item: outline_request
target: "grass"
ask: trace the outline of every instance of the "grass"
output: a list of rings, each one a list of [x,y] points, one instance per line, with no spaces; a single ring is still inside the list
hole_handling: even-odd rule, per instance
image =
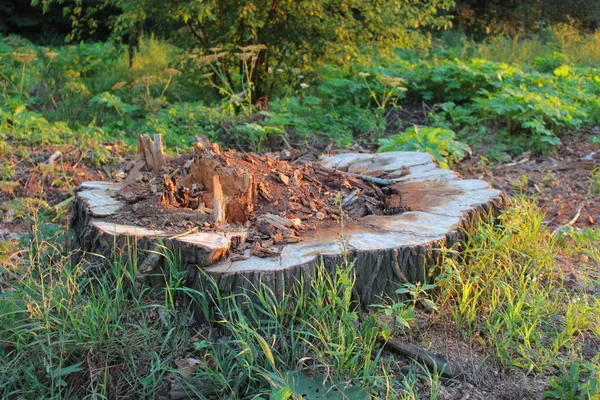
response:
[[[184,286],[176,255],[166,253],[169,265],[163,290],[135,289],[135,265],[113,261],[104,266],[72,261],[72,255],[63,249],[64,230],[48,234],[43,215],[30,211],[31,232],[25,257],[12,257],[1,269],[2,282],[0,360],[0,389],[3,398],[49,398],[160,397],[168,393],[171,382],[180,382],[192,393],[199,388],[188,383],[200,381],[212,388],[212,396],[245,399],[281,395],[273,398],[297,398],[304,385],[319,385],[325,390],[337,389],[362,398],[436,398],[448,382],[419,364],[411,363],[399,368],[393,356],[383,351],[381,341],[391,334],[403,336],[424,329],[418,321],[428,320],[428,327],[457,330],[466,341],[478,340],[502,368],[514,369],[552,381],[547,393],[597,393],[598,357],[582,357],[582,346],[589,340],[600,340],[600,279],[592,274],[577,287],[569,286],[559,258],[585,254],[590,265],[598,265],[600,254],[596,248],[599,232],[591,230],[563,232],[557,237],[543,228],[543,215],[529,200],[515,199],[497,221],[482,221],[469,236],[459,255],[449,249],[443,263],[445,269],[436,282],[438,289],[426,297],[437,307],[421,307],[417,300],[388,305],[371,314],[363,314],[352,300],[353,276],[352,262],[346,261],[331,275],[321,268],[310,285],[299,284],[287,289],[283,298],[262,284],[250,293],[222,297],[215,286],[214,298]],[[417,312],[417,319],[408,318],[392,326],[389,318],[406,318],[408,308]],[[201,310],[209,325],[201,325],[193,319]],[[570,365],[578,365],[578,379],[573,382]]]
[[[533,65],[537,59],[547,57],[552,54],[557,54],[564,62],[572,64],[579,64],[583,66],[596,67],[600,61],[600,33],[582,33],[572,25],[562,23],[545,28],[536,34],[507,36],[501,35],[492,36],[482,40],[476,41],[459,32],[454,31],[444,32],[433,47],[434,51],[444,49],[458,52],[453,55],[460,59],[477,58],[497,62],[513,64]]]
[[[516,199],[510,209],[499,218],[499,225],[485,224],[478,227],[457,259],[447,258],[445,274],[438,282],[442,289],[441,302],[461,330],[468,336],[478,335],[483,338],[490,351],[505,367],[518,367],[530,372],[547,371],[562,364],[566,357],[570,358],[579,353],[586,336],[598,339],[600,335],[600,301],[594,292],[599,288],[570,288],[564,284],[565,273],[557,259],[566,240],[557,237],[544,229],[543,216],[532,203]],[[574,235],[574,242],[584,247],[592,245],[584,237]],[[594,262],[599,262],[598,254],[593,254]]]

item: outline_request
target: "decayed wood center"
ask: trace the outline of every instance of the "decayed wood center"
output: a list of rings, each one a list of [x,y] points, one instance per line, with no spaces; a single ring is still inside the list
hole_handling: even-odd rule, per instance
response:
[[[461,238],[461,230],[477,217],[500,207],[503,195],[483,181],[461,180],[451,171],[439,169],[431,157],[423,153],[395,152],[380,154],[341,154],[321,157],[318,163],[298,166],[270,157],[222,150],[201,137],[191,153],[172,159],[163,156],[159,136],[153,141],[141,136],[139,160],[124,183],[86,182],[78,189],[72,225],[82,247],[88,251],[114,257],[116,252],[134,252],[140,263],[138,280],[144,281],[165,271],[166,265],[155,253],[159,246],[166,246],[181,257],[180,262],[188,269],[188,284],[203,291],[207,285],[205,274],[197,273],[200,268],[214,279],[223,293],[239,292],[265,282],[279,293],[301,279],[309,283],[317,263],[323,262],[330,271],[340,263],[342,250],[354,262],[357,296],[366,306],[383,294],[392,294],[401,282],[426,281],[439,259],[441,246],[450,246]]]

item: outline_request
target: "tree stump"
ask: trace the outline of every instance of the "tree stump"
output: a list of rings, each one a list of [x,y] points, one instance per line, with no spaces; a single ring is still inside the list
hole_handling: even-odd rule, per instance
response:
[[[162,168],[165,177],[161,179],[156,174],[147,176],[145,182],[126,185],[106,182],[85,182],[77,191],[72,221],[72,227],[82,248],[109,258],[124,255],[137,258],[145,270],[138,272],[140,282],[165,270],[164,260],[154,254],[162,246],[179,255],[188,273],[188,285],[199,290],[208,290],[210,286],[201,270],[214,279],[223,294],[239,293],[265,283],[282,296],[295,282],[309,283],[321,261],[330,272],[345,258],[354,263],[357,299],[365,306],[377,302],[381,295],[393,295],[401,283],[425,282],[432,279],[441,258],[441,248],[451,246],[463,238],[463,233],[475,219],[502,208],[503,194],[481,180],[460,180],[453,171],[440,169],[430,155],[413,152],[395,152],[376,154],[360,154],[348,153],[321,157],[317,165],[293,167],[282,161],[256,155],[221,151],[217,146],[198,142],[194,153]],[[164,182],[156,187],[155,181]]]

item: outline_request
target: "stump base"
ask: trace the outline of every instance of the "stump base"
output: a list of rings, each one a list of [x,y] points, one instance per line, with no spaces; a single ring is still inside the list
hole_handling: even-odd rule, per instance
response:
[[[148,262],[138,278],[144,280],[158,262],[154,255],[158,246],[165,246],[181,256],[181,261],[188,270],[188,284],[201,291],[210,288],[204,274],[198,273],[200,268],[214,279],[223,294],[238,293],[264,282],[277,293],[284,294],[284,289],[303,279],[306,283],[314,276],[316,267],[321,261],[329,271],[342,261],[342,251],[347,251],[345,257],[354,263],[356,278],[355,290],[360,303],[366,306],[377,301],[381,295],[395,296],[395,290],[403,283],[425,282],[430,280],[441,258],[441,248],[451,246],[462,239],[463,233],[475,219],[500,209],[503,204],[503,195],[483,181],[459,179],[454,172],[438,168],[430,155],[403,151],[378,154],[344,154],[321,157],[321,165],[351,174],[379,178],[390,182],[395,192],[400,193],[403,205],[412,211],[397,215],[371,215],[364,217],[357,223],[342,229],[339,225],[304,233],[300,242],[286,244],[276,256],[264,258],[253,255],[252,251],[236,252],[236,248],[247,239],[243,226],[236,232],[196,232],[192,231],[170,232],[106,221],[108,216],[116,216],[124,203],[116,194],[122,185],[103,182],[86,182],[78,189],[72,225],[80,244],[84,250],[113,257],[118,249],[134,249],[134,254],[128,255]],[[135,240],[136,247],[127,247]]]

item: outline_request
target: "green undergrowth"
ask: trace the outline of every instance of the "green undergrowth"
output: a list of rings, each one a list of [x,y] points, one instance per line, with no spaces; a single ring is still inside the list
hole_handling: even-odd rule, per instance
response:
[[[479,339],[489,352],[508,368],[517,368],[532,374],[552,373],[558,370],[567,370],[574,362],[586,366],[586,379],[579,389],[593,397],[600,394],[598,355],[582,357],[582,349],[588,340],[597,341],[600,337],[600,282],[596,273],[587,274],[600,260],[597,248],[598,230],[586,230],[551,233],[545,229],[543,222],[544,216],[532,202],[516,198],[499,217],[497,223],[481,223],[470,236],[457,257],[447,257],[444,264],[445,270],[437,282],[441,289],[439,301],[443,309],[465,336]],[[585,253],[587,262],[572,266],[567,263],[566,257]],[[569,267],[574,268],[578,278],[568,277]]]
[[[38,145],[47,144],[110,141],[121,139],[133,145],[138,133],[161,133],[169,151],[188,149],[198,133],[227,146],[263,151],[280,148],[287,142],[300,146],[334,143],[340,146],[361,142],[372,145],[389,133],[395,133],[399,142],[410,141],[410,124],[393,120],[396,111],[425,103],[427,112],[419,112],[419,130],[433,129],[431,145],[417,150],[441,153],[449,130],[459,140],[473,146],[491,148],[487,158],[501,161],[505,154],[552,151],[564,135],[592,128],[600,123],[600,74],[597,65],[600,42],[596,35],[583,35],[565,26],[557,26],[542,34],[525,38],[495,37],[476,42],[459,33],[445,33],[424,49],[390,48],[386,53],[368,54],[335,64],[313,63],[308,69],[282,64],[269,73],[271,91],[266,98],[252,99],[247,94],[253,83],[253,64],[240,63],[238,48],[214,54],[202,49],[182,49],[151,37],[142,39],[130,65],[126,46],[112,43],[82,43],[54,48],[37,46],[19,37],[11,36],[0,39],[0,98],[0,150],[9,144]],[[224,72],[239,67],[240,72],[230,81],[224,80]],[[456,156],[438,157],[442,163],[451,163],[462,156],[459,151]],[[246,56],[255,56],[265,49],[258,46]]]
[[[2,263],[0,314],[0,390],[3,398],[37,398],[160,397],[168,394],[171,383],[179,384],[191,395],[200,396],[200,390],[211,390],[207,398],[274,399],[300,399],[301,392],[318,388],[334,398],[397,398],[438,398],[440,387],[445,384],[439,373],[413,363],[399,370],[392,354],[382,352],[382,343],[399,329],[405,334],[422,329],[414,314],[463,333],[464,340],[476,340],[504,368],[520,370],[532,376],[546,376],[549,382],[547,395],[573,393],[581,397],[598,395],[598,356],[583,356],[582,347],[589,341],[600,340],[600,282],[590,267],[599,263],[598,230],[566,230],[553,234],[544,229],[542,213],[527,200],[514,200],[496,221],[481,222],[468,237],[459,254],[447,249],[442,273],[433,284],[404,285],[397,292],[409,296],[403,301],[381,304],[365,315],[353,300],[354,275],[352,262],[347,260],[330,273],[320,266],[310,284],[292,284],[279,294],[262,285],[245,294],[223,296],[215,286],[212,291],[197,291],[185,285],[186,270],[179,265],[176,256],[165,249],[166,267],[163,288],[144,288],[135,283],[137,264],[115,261],[102,265],[81,261],[64,249],[65,231],[49,223],[47,214],[30,211],[31,233],[21,241],[29,247]],[[572,286],[564,271],[563,257],[587,256],[578,285]],[[198,317],[209,324],[204,326],[196,321]]]

